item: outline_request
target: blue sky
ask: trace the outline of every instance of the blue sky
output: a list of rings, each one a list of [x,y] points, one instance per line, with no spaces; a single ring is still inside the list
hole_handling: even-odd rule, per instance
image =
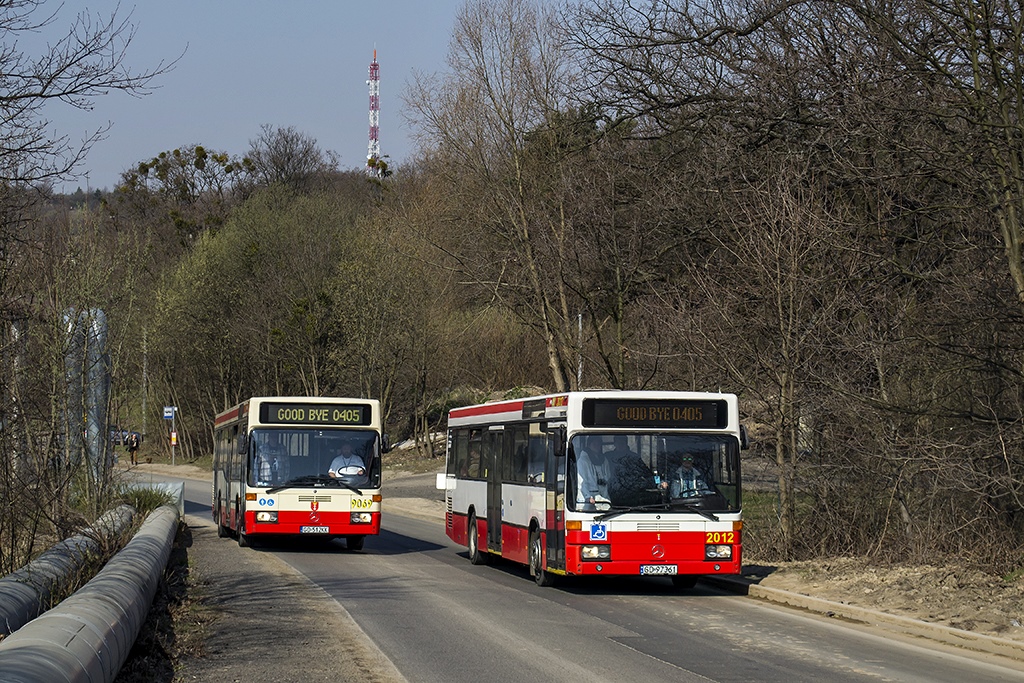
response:
[[[167,149],[194,144],[237,155],[245,154],[263,124],[293,128],[316,139],[322,149],[337,152],[343,169],[364,167],[368,143],[368,68],[376,47],[381,79],[380,130],[381,153],[400,165],[414,150],[410,129],[401,117],[401,94],[416,72],[428,74],[447,71],[446,58],[454,18],[464,0],[278,0],[154,0],[120,3],[120,16],[130,14],[137,31],[128,53],[129,65],[146,70],[183,54],[174,70],[156,80],[157,90],[141,99],[116,91],[98,99],[91,112],[79,112],[57,102],[44,111],[55,130],[80,140],[87,131],[112,123],[108,136],[92,148],[78,180],[63,185],[68,193],[78,186],[96,188],[113,189],[122,171]],[[115,0],[91,0],[66,4],[57,24],[63,32],[83,6],[94,14],[109,16],[119,5]],[[58,4],[48,1],[42,11],[52,11]]]

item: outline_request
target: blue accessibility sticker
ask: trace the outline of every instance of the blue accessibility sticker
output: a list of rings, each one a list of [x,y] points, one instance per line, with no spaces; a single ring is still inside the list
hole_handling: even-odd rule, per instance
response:
[[[590,540],[595,541],[602,541],[607,540],[607,527],[605,524],[597,523],[593,523],[590,527]]]

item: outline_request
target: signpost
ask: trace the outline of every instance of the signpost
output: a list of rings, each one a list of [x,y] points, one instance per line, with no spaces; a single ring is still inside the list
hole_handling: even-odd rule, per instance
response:
[[[177,410],[177,406],[165,406],[163,410],[163,417],[165,420],[170,419],[171,421],[170,442],[171,446],[172,466],[175,464],[175,447],[177,439],[176,438],[175,417]]]

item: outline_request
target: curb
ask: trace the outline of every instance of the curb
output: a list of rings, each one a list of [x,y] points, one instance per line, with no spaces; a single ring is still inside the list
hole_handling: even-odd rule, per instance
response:
[[[719,576],[703,576],[701,581],[738,594],[827,616],[865,624],[898,633],[916,636],[974,651],[998,655],[1024,662],[1024,642],[986,635],[873,610],[759,585],[743,579]]]

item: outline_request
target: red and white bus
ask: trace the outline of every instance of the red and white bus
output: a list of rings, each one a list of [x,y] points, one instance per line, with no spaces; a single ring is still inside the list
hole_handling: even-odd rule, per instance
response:
[[[287,535],[325,538],[344,537],[349,550],[361,550],[366,536],[379,534],[381,507],[381,451],[387,448],[382,435],[379,401],[369,399],[313,397],[254,397],[214,417],[212,512],[220,537],[235,535],[240,546],[248,546],[255,539]]]
[[[736,395],[717,393],[633,391],[581,391],[462,407],[449,412],[446,472],[438,475],[438,487],[445,490],[447,536],[468,548],[471,562],[482,565],[492,555],[525,564],[539,585],[550,585],[558,575],[637,575],[670,577],[679,588],[692,587],[700,575],[740,573],[741,561],[740,450],[746,447],[746,434],[739,421]]]

